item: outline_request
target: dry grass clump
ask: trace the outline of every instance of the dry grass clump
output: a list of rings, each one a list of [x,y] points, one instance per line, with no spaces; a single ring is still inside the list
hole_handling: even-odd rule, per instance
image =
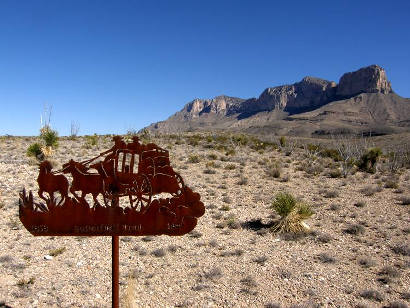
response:
[[[278,193],[271,207],[281,216],[281,218],[277,225],[272,228],[273,232],[284,233],[290,232],[292,233],[301,232],[305,232],[309,230],[309,226],[303,221],[312,216],[313,212],[310,207],[310,206],[298,200],[289,193]]]
[[[399,177],[395,176],[391,176],[384,179],[384,187],[386,188],[397,189],[399,186]]]
[[[400,199],[400,200],[403,206],[404,205],[410,205],[410,196],[406,196],[401,198]]]
[[[325,190],[321,190],[320,193],[326,198],[335,198],[339,196],[339,192],[335,190],[331,189],[332,190],[326,189]]]
[[[360,291],[360,296],[367,299],[374,300],[379,302],[383,301],[383,297],[381,293],[379,291],[371,289],[372,290],[365,290],[361,292]]]
[[[394,246],[391,247],[391,248],[396,254],[400,254],[404,256],[410,256],[410,245],[409,245],[405,243],[403,244],[398,244]]]
[[[369,268],[374,266],[376,265],[376,261],[369,257],[361,257],[358,261],[358,262],[361,266],[365,268]]]
[[[267,174],[269,177],[278,178],[280,177],[282,169],[281,168],[280,164],[277,162],[272,162],[268,164],[265,170]]]
[[[135,294],[136,292],[136,283],[134,278],[132,274],[130,274],[127,280],[128,281],[126,290],[122,300],[124,307],[129,308],[133,308],[137,307],[135,302],[136,302]]]
[[[35,280],[35,278],[33,277],[30,278],[26,280],[25,279],[21,279],[17,282],[17,286],[22,287],[28,287],[30,285],[34,284]],[[2,307],[1,304],[0,307]]]
[[[191,163],[199,163],[200,161],[200,157],[197,155],[193,154],[188,157],[188,162]]]
[[[56,249],[50,250],[49,255],[55,257],[65,252],[66,251],[66,247],[60,247],[62,248],[58,248]]]
[[[346,233],[353,235],[358,235],[363,234],[365,233],[365,229],[362,225],[358,224],[352,224],[343,230]]]
[[[336,261],[336,259],[332,256],[327,253],[321,253],[316,257],[323,263],[335,263]]]
[[[382,189],[381,187],[377,186],[366,186],[360,190],[361,193],[366,196],[371,196],[375,194],[376,192],[380,192]]]

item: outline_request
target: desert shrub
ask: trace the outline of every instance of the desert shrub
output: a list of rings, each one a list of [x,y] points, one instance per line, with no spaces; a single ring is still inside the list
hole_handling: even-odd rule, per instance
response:
[[[390,188],[397,189],[399,186],[399,178],[396,176],[389,176],[391,177],[387,177],[384,182],[384,187],[386,188]]]
[[[376,261],[368,257],[363,257],[359,259],[358,262],[360,265],[366,268],[368,268],[372,267],[376,265]]]
[[[186,138],[187,142],[188,145],[195,146],[199,145],[200,141],[202,140],[202,136],[198,134],[194,134],[196,135],[187,136]]]
[[[400,199],[400,200],[403,206],[404,205],[410,205],[410,196],[406,196],[401,198]]]
[[[40,138],[44,141],[45,145],[45,146],[50,147],[56,148],[58,145],[58,133],[57,131],[52,129],[50,126],[46,125],[40,129]]]
[[[275,178],[279,178],[281,174],[281,167],[279,163],[277,162],[273,162],[269,164],[268,164],[265,170],[268,176]]]
[[[40,141],[30,145],[26,151],[26,155],[36,157],[39,161],[43,160],[46,156],[51,156],[53,152],[53,148],[56,148],[58,145],[58,132],[54,130],[48,125],[44,125],[40,130],[40,136],[39,134]]]
[[[319,233],[317,236],[317,240],[322,243],[329,243],[332,239],[331,235],[330,235],[326,233]]]
[[[226,165],[224,169],[227,170],[233,170],[237,167],[236,166],[235,164],[230,164]]]
[[[403,302],[393,301],[395,302],[390,303],[389,306],[385,306],[388,308],[408,308],[407,304],[406,304]]]
[[[244,185],[248,184],[248,178],[247,178],[242,175],[241,174],[239,181],[236,183],[239,185]]]
[[[159,248],[154,250],[150,253],[156,257],[162,257],[166,255],[166,253],[165,249],[161,248]]]
[[[145,128],[141,131],[140,130],[139,137],[142,143],[148,143],[152,140],[152,136],[149,130]]]
[[[335,203],[333,203],[332,205],[331,203],[329,210],[334,211],[338,211],[340,209],[340,205]]]
[[[27,156],[32,156],[36,158],[40,158],[42,156],[42,152],[41,147],[42,147],[40,143],[33,143],[28,147],[27,152],[26,151]]]
[[[235,149],[233,148],[228,148],[225,153],[226,156],[234,156],[236,153]]]
[[[23,279],[21,279],[17,282],[17,286],[22,287],[28,287],[28,285],[30,285],[34,284],[35,280],[35,279],[36,278],[32,277],[27,280]],[[1,305],[1,303],[0,303],[0,307],[4,308],[2,307],[5,307]]]
[[[208,155],[208,158],[212,160],[216,160],[217,159],[217,155],[213,153],[212,153]]]
[[[315,176],[320,174],[323,170],[323,166],[322,166],[318,163],[317,162],[309,163],[304,162],[302,166],[302,170],[306,172],[306,173],[311,175],[315,175]]]
[[[359,169],[370,173],[375,173],[376,171],[376,165],[379,159],[382,154],[382,152],[380,148],[370,148],[367,152],[362,155],[357,165],[358,165]]]
[[[335,263],[336,261],[336,259],[328,254],[326,253],[321,253],[316,257],[323,263]]]
[[[287,142],[286,143],[286,138],[283,136],[282,135],[279,139],[279,143],[281,147],[285,147]]]
[[[58,248],[56,249],[50,250],[49,255],[55,257],[65,252],[66,251],[66,247],[60,247],[62,248]]]
[[[343,160],[337,149],[329,148],[325,148],[320,151],[320,155],[323,157],[328,157],[332,159],[336,162]]]
[[[267,303],[269,304],[265,304],[264,307],[265,308],[281,308],[280,304],[276,303]]]
[[[404,243],[405,244],[398,244],[394,246],[391,247],[394,253],[395,252],[396,254],[400,254],[404,256],[410,256],[410,247],[409,245]]]
[[[309,205],[297,200],[291,194],[287,193],[280,193],[276,195],[275,199],[272,204],[272,208],[282,217],[279,222],[273,229],[273,231],[281,233],[286,232],[305,232],[308,228],[306,224],[302,221],[310,217],[313,213]]]
[[[259,256],[252,260],[256,263],[260,265],[264,265],[265,263],[268,259],[268,257],[264,255],[260,256]]]
[[[400,272],[394,267],[390,265],[387,265],[382,268],[378,274],[381,275],[387,276],[391,278],[396,278],[400,276]]]
[[[190,238],[198,238],[202,237],[202,233],[199,232],[195,230],[192,231],[188,233],[188,234]]]
[[[354,206],[361,208],[366,206],[366,202],[364,201],[358,201],[354,203]]]
[[[339,192],[335,190],[322,190],[321,192],[325,198],[335,198],[339,196]]]
[[[282,176],[280,180],[282,182],[289,182],[290,178],[289,174],[286,174]]]
[[[367,186],[363,187],[360,191],[363,195],[367,196],[371,196],[375,194],[376,192],[380,192],[382,190],[377,186]]]
[[[362,225],[358,224],[354,224],[350,225],[342,231],[349,234],[354,235],[364,234],[365,230],[365,229]]]
[[[243,134],[239,135],[235,135],[231,138],[233,143],[239,146],[244,146],[248,144],[249,142],[249,137]]]
[[[98,143],[98,138],[97,134],[93,134],[95,135],[87,135],[86,137],[86,141],[89,146],[96,146]]]
[[[70,134],[69,138],[72,140],[73,140],[78,136],[79,128],[80,128],[79,124],[74,121],[71,122],[70,130]]]
[[[216,174],[216,171],[213,169],[212,169],[207,168],[203,170],[203,173],[206,174]]]
[[[207,168],[219,168],[221,165],[220,164],[213,161],[209,161],[211,162],[207,162],[206,165]]]
[[[204,280],[208,280],[213,281],[222,277],[223,275],[223,273],[221,269],[217,267],[213,268],[209,269],[211,270],[205,271],[204,271],[202,275],[200,275],[201,280],[204,279]]]
[[[343,176],[342,171],[339,169],[333,168],[335,169],[331,169],[328,174],[330,176],[328,177],[335,178],[339,178]]]
[[[240,226],[240,224],[234,216],[230,216],[226,221],[226,224],[228,228],[233,229],[238,229]]]
[[[188,162],[191,163],[199,163],[200,161],[200,157],[197,155],[193,154],[188,157]]]
[[[312,153],[319,153],[321,149],[320,146],[321,145],[313,144],[310,143],[306,145],[306,150]]]
[[[361,297],[372,300],[379,301],[379,302],[383,301],[383,297],[381,293],[379,291],[375,290],[365,290],[360,293],[360,295]]]
[[[255,137],[252,137],[250,141],[250,148],[256,151],[261,153],[269,147],[273,147],[277,148],[277,145],[275,145],[269,142],[263,141]]]
[[[221,206],[220,210],[223,211],[229,211],[230,209],[229,205],[225,204]]]

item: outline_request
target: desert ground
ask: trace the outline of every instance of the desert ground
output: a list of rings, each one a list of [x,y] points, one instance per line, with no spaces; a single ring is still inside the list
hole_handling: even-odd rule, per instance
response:
[[[170,151],[171,163],[175,171],[181,174],[186,184],[200,194],[206,210],[192,233],[177,237],[164,236],[120,237],[120,294],[123,307],[408,307],[410,299],[410,223],[410,204],[409,134],[369,138],[353,141],[364,148],[379,146],[384,154],[379,160],[373,173],[350,168],[346,177],[342,175],[341,162],[333,160],[331,152],[322,150],[332,147],[335,140],[295,139],[288,137],[280,144],[279,137],[268,143],[249,137],[234,138],[230,135],[192,134],[143,137],[146,142],[153,142]],[[20,223],[18,213],[19,192],[23,189],[37,191],[38,164],[34,158],[27,157],[26,150],[37,138],[4,136],[0,140],[0,307],[111,307],[111,237],[33,237]],[[311,228],[305,233],[276,233],[271,230],[281,217],[270,207],[279,192],[288,192],[310,206],[315,213],[304,222]],[[71,158],[81,161],[94,157],[112,146],[111,136],[62,138],[50,158],[56,170]],[[397,155],[386,155],[394,150]]]

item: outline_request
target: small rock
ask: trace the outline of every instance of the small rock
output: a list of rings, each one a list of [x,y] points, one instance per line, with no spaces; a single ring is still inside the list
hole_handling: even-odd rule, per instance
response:
[[[44,258],[46,260],[52,260],[53,258],[53,257],[49,255],[45,255]]]

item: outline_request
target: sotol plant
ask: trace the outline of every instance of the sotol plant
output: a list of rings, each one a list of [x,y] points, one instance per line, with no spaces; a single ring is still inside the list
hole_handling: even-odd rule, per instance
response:
[[[40,129],[40,142],[33,143],[29,146],[26,153],[28,156],[32,156],[36,158],[40,161],[47,157],[51,156],[54,148],[58,147],[58,133],[49,126],[45,126]]]
[[[291,233],[300,232],[305,232],[309,230],[308,225],[303,221],[313,215],[313,212],[308,204],[302,202],[298,200],[289,193],[280,193],[276,195],[275,199],[272,204],[272,208],[281,216],[281,218],[277,225],[273,227],[272,231],[280,233],[293,232]]]

